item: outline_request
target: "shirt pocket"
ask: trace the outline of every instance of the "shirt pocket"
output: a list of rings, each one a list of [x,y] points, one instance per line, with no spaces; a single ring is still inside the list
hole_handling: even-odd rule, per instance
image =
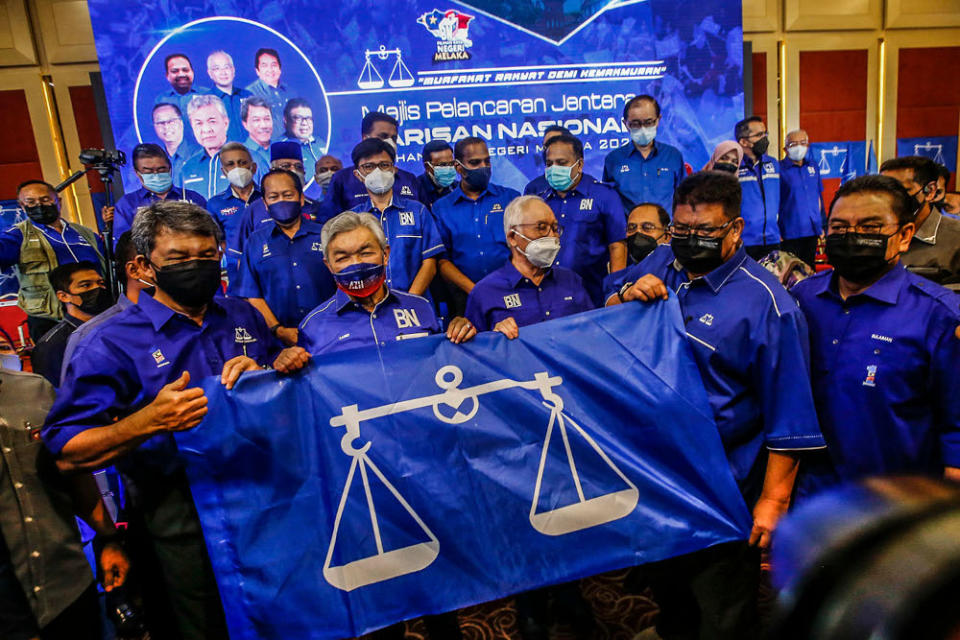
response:
[[[564,220],[566,228],[564,234],[572,233],[576,244],[583,247],[591,247],[600,244],[607,244],[603,240],[603,226],[600,214],[596,209],[575,211]]]

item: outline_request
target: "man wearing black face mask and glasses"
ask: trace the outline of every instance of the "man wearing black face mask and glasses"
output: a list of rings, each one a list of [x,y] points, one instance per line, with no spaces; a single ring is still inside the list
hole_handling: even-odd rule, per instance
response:
[[[738,173],[742,191],[742,201],[741,214],[744,220],[743,240],[748,255],[757,260],[780,247],[779,213],[781,190],[780,166],[778,160],[766,154],[769,147],[769,136],[766,126],[759,116],[751,116],[737,123],[735,127],[735,136],[743,151],[743,158]]]
[[[686,178],[675,192],[670,246],[659,247],[641,263],[628,269],[608,292],[607,306],[636,300],[647,303],[677,295],[689,342],[702,377],[730,467],[754,520],[749,545],[768,548],[773,530],[788,507],[798,467],[798,451],[825,447],[818,427],[808,373],[806,323],[800,310],[776,278],[747,255],[741,241],[745,221],[740,216],[740,187],[735,176],[706,170]],[[663,639],[697,637],[697,628],[712,630],[698,637],[748,638],[755,634],[759,554],[745,544],[733,543],[693,555],[684,565],[658,564],[651,580],[662,613],[656,629]]]
[[[138,302],[97,327],[77,347],[67,367],[60,392],[40,435],[64,472],[90,471],[112,464],[124,475],[133,538],[151,551],[161,568],[162,584],[144,584],[152,590],[144,596],[148,618],[173,625],[184,640],[228,638],[221,606],[199,522],[173,434],[197,426],[207,412],[207,399],[199,384],[203,378],[216,375],[229,390],[242,374],[272,362],[280,349],[259,313],[243,299],[214,297],[220,287],[221,229],[204,209],[186,201],[156,202],[138,211],[132,228],[139,272],[156,287],[140,292]],[[163,597],[168,597],[173,617],[157,616]],[[176,637],[176,632],[155,633],[155,637]]]
[[[28,328],[35,343],[63,317],[63,309],[49,281],[49,275],[58,265],[87,261],[95,265],[99,273],[103,274],[106,268],[101,240],[91,229],[63,220],[60,215],[60,201],[52,186],[42,181],[32,180],[21,184],[17,191],[18,202],[28,219],[20,222],[0,234],[0,269],[17,265],[20,290],[17,304],[28,314]]]
[[[37,342],[31,358],[34,372],[43,376],[56,388],[60,383],[60,374],[67,342],[71,333],[77,328],[112,305],[113,301],[105,286],[103,278],[92,263],[83,261],[59,266],[50,273],[50,280],[58,299],[64,306],[65,311],[63,319]]]
[[[828,449],[810,465],[805,465],[799,485],[805,495],[841,481],[852,481],[869,475],[920,473],[960,480],[960,376],[956,376],[960,353],[960,296],[907,271],[900,260],[914,240],[916,200],[890,176],[861,176],[840,187],[831,206],[827,226],[826,256],[835,269],[812,276],[791,288],[809,322],[814,396]]]
[[[913,238],[902,258],[903,265],[910,271],[951,289],[960,291],[960,220],[942,214],[935,204],[939,174],[936,163],[922,156],[906,156],[885,161],[880,168],[881,174],[896,179],[907,191],[911,198],[915,213]]]

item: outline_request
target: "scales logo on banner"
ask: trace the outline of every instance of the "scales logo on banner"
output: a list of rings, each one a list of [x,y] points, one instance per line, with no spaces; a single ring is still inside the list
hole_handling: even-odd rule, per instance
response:
[[[372,441],[357,447],[353,444],[361,438],[360,423],[429,407],[438,421],[453,425],[460,425],[474,418],[480,406],[478,398],[482,395],[516,388],[539,391],[544,406],[550,410],[529,512],[529,524],[542,535],[559,536],[601,525],[628,516],[638,504],[639,491],[588,433],[564,411],[563,399],[552,390],[563,382],[560,377],[539,371],[528,381],[504,379],[461,389],[463,374],[459,366],[447,365],[436,371],[435,382],[443,392],[362,410],[356,405],[343,406],[341,414],[329,420],[332,427],[346,426],[346,432],[341,440],[340,447],[352,460],[339,503],[323,569],[324,578],[334,587],[346,591],[420,571],[431,565],[440,553],[440,540],[368,455]],[[359,469],[376,549],[375,554],[338,566],[332,564],[344,511]],[[411,538],[423,537],[423,541],[400,548],[386,550],[382,539],[372,485],[378,481],[405,511],[419,529]],[[578,498],[573,503],[557,506],[553,500],[548,501],[550,508],[544,508],[540,502],[548,456],[553,438],[560,438],[563,445],[563,458]],[[571,443],[574,438],[579,438],[606,464],[617,487],[602,495],[586,497]]]
[[[432,59],[434,64],[445,62],[461,60],[468,60],[472,57],[467,50],[473,44],[468,35],[469,23],[475,18],[452,8],[442,12],[436,8],[432,11],[424,14],[417,19],[417,23],[422,25],[433,35],[438,39],[436,52]]]
[[[897,156],[904,156],[915,155],[929,158],[937,163],[947,167],[951,172],[956,171],[958,136],[934,136],[922,138],[902,138],[897,140]]]

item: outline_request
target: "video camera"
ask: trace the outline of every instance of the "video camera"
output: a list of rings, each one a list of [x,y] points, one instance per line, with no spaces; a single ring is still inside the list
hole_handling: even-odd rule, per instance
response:
[[[126,165],[126,156],[124,152],[120,150],[88,149],[83,149],[79,156],[80,162],[85,165],[90,165],[96,169],[103,167],[109,167],[112,169]]]

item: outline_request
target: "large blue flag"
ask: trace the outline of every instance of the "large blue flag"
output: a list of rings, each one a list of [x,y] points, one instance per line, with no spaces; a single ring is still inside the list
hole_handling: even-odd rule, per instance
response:
[[[178,435],[233,638],[339,638],[358,635],[402,619],[449,610],[622,567],[654,561],[745,537],[751,521],[728,467],[674,298],[665,303],[623,305],[523,328],[517,341],[489,332],[460,347],[438,336],[337,353],[315,361],[303,372],[285,378],[271,372],[248,375],[229,393],[214,378],[205,382],[211,412],[198,428]]]

